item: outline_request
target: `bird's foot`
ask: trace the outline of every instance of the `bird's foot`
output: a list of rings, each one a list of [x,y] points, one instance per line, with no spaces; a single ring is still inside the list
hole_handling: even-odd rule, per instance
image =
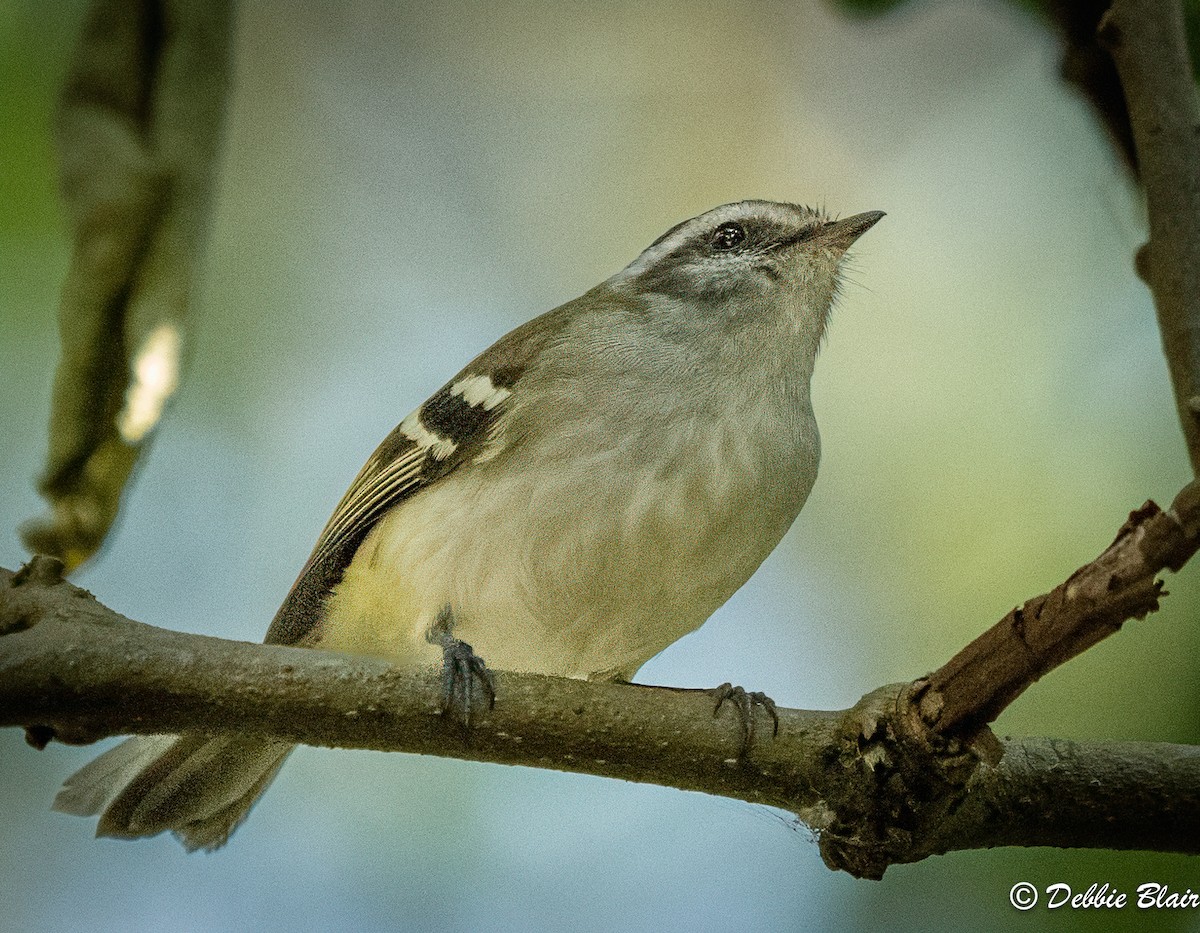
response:
[[[775,702],[765,694],[757,691],[749,692],[740,686],[735,686],[727,682],[709,691],[715,697],[714,717],[718,715],[723,705],[730,703],[735,709],[740,720],[741,732],[741,742],[738,758],[744,762],[747,758],[756,738],[755,709],[759,707],[765,710],[772,722],[772,736],[778,736],[779,720]]]
[[[727,702],[733,706],[739,718],[741,736],[737,761],[746,762],[756,737],[755,708],[762,708],[772,720],[772,737],[778,736],[779,720],[775,702],[763,692],[751,692],[727,682],[716,688],[688,688],[638,684],[626,681],[619,681],[634,687],[685,693],[703,693],[715,699],[714,719]]]
[[[482,658],[475,654],[470,644],[452,636],[454,618],[451,606],[446,606],[440,612],[426,634],[427,641],[441,647],[443,652],[441,709],[442,715],[455,717],[465,731],[470,731],[474,708],[478,700],[486,700],[488,710],[494,708],[496,695],[493,677]]]

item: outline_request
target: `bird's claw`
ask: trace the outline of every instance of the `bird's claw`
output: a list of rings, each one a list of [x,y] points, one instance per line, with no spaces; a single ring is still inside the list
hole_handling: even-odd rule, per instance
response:
[[[481,691],[489,709],[494,708],[496,696],[493,675],[481,657],[475,654],[470,644],[452,636],[453,614],[450,607],[444,607],[427,633],[427,640],[442,647],[443,655],[441,709],[443,716],[454,714],[464,729],[470,731],[474,708]]]
[[[742,740],[739,752],[739,759],[743,760],[747,758],[755,740],[756,730],[754,711],[757,706],[765,710],[772,720],[772,736],[778,736],[779,720],[775,702],[768,695],[757,691],[749,692],[740,686],[735,686],[727,682],[712,690],[715,699],[714,716],[718,715],[723,705],[727,702],[731,703],[737,711],[740,721]]]
[[[457,639],[452,639],[443,648],[442,715],[457,711],[464,728],[470,729],[474,705],[481,689],[489,710],[495,707],[495,690],[493,677],[482,658],[476,655],[470,645]]]

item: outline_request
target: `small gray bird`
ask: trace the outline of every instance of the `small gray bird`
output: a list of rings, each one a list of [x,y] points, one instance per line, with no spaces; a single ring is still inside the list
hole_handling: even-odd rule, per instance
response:
[[[672,227],[623,270],[579,297],[515,329],[486,350],[399,425],[370,457],[337,507],[266,635],[267,642],[376,655],[404,665],[438,665],[488,681],[480,657],[493,668],[599,680],[629,680],[648,659],[701,624],[749,578],[794,521],[816,480],[820,440],[810,401],[810,381],[847,248],[884,215],[875,211],[833,221],[817,210],[791,204],[752,200],[724,205]],[[189,850],[222,846],[273,778],[293,746],[262,737],[184,735],[131,738],[72,775],[54,802],[59,811],[100,816],[97,835],[134,839],[171,829]]]

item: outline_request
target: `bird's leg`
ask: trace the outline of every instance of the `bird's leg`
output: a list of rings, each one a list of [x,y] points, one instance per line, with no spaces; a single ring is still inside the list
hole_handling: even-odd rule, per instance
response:
[[[426,640],[432,644],[440,646],[443,652],[442,693],[441,707],[443,715],[454,711],[464,729],[470,730],[473,707],[480,687],[490,709],[495,707],[495,689],[492,675],[481,657],[476,655],[470,645],[452,636],[454,617],[452,608],[447,604],[440,611],[426,633]]]
[[[718,715],[723,705],[730,703],[738,715],[741,733],[741,739],[738,756],[739,760],[746,761],[756,738],[755,707],[762,707],[772,720],[772,737],[778,736],[779,720],[775,702],[767,695],[758,691],[747,691],[740,686],[735,686],[727,682],[715,688],[690,688],[637,684],[625,680],[631,686],[680,692],[699,692],[708,694],[715,699],[714,718]]]

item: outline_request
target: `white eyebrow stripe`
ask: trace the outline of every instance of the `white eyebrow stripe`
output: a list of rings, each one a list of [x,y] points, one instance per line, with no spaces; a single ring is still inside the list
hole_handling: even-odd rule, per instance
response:
[[[626,267],[615,275],[612,279],[622,281],[634,278],[651,267],[663,257],[670,254],[684,242],[695,235],[697,228],[704,226],[709,215],[705,214],[682,223],[673,233],[646,249]]]
[[[699,232],[730,221],[741,221],[758,217],[769,217],[785,223],[796,222],[798,216],[809,217],[814,220],[823,220],[823,213],[797,204],[786,204],[751,199],[721,205],[680,224],[674,231],[664,235],[664,239],[647,248],[625,268],[608,280],[610,284],[618,284],[635,278],[653,266]]]
[[[469,375],[455,382],[451,387],[449,392],[453,396],[459,396],[471,407],[480,407],[485,411],[490,411],[512,395],[511,390],[504,388],[497,388],[493,383],[490,377],[486,375]]]

